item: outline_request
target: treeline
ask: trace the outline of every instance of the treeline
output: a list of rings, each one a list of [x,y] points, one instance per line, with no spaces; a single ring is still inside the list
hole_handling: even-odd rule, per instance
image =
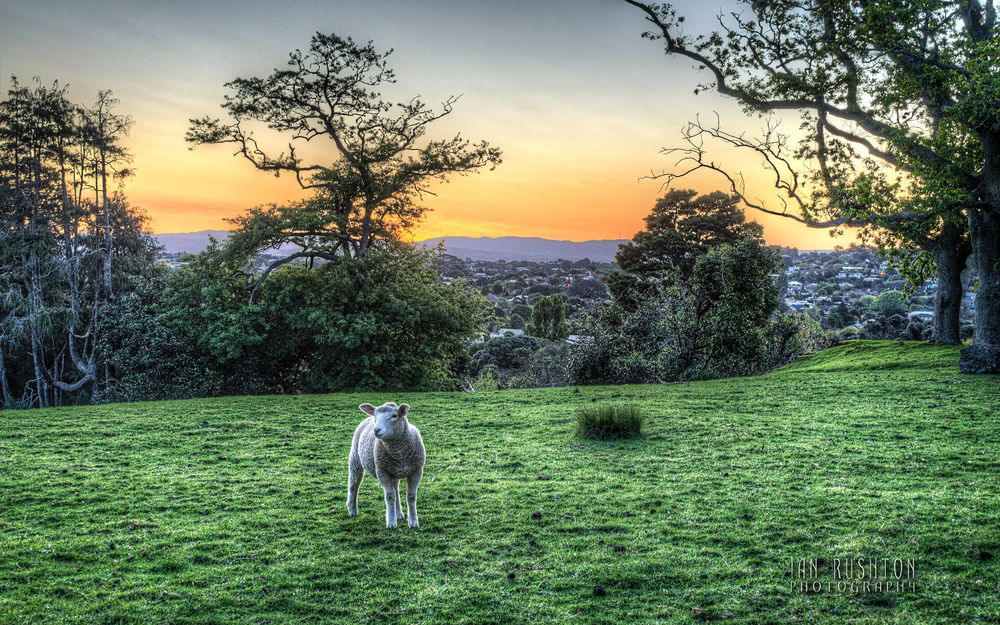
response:
[[[129,153],[120,145],[132,121],[115,111],[116,102],[109,91],[101,91],[91,106],[72,103],[61,85],[27,87],[14,78],[6,99],[0,103],[0,389],[3,406],[51,406],[94,399],[115,383],[106,343],[107,320],[117,295],[154,272],[155,241],[143,231],[145,216],[129,205],[120,187],[131,174]]]

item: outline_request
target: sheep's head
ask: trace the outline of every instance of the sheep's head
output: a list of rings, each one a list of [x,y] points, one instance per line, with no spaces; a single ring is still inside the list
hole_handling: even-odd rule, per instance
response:
[[[406,417],[409,407],[406,403],[398,406],[392,402],[388,402],[376,408],[370,404],[363,404],[358,407],[368,415],[374,416],[373,430],[376,437],[382,440],[391,440],[402,438],[407,428],[408,423]]]

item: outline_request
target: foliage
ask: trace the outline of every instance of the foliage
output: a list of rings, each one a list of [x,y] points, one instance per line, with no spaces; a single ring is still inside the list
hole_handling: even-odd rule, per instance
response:
[[[908,310],[908,306],[903,293],[897,290],[889,290],[881,293],[877,296],[871,306],[871,309],[877,313],[888,316],[897,315],[904,315]]]
[[[608,294],[607,288],[601,281],[594,279],[579,279],[573,281],[567,290],[568,294],[572,297],[578,297],[584,299],[604,299]]]
[[[123,402],[204,397],[224,394],[224,381],[211,356],[196,347],[192,336],[197,326],[174,322],[172,311],[168,308],[167,275],[159,275],[149,279],[140,279],[120,294],[106,310],[101,322],[102,330],[101,350],[118,373],[115,380],[92,398],[96,402]],[[175,305],[184,304],[174,300]]]
[[[517,388],[529,388],[567,385],[568,381],[566,366],[569,356],[570,346],[563,341],[550,341],[530,336],[501,336],[492,338],[473,349],[469,363],[469,372],[482,386],[485,376],[489,376],[493,381],[485,380],[487,386],[494,382],[500,389]],[[479,391],[480,386],[473,385]]]
[[[792,314],[779,315],[772,326],[772,342],[779,337],[789,337],[783,349],[783,353],[778,360],[790,360],[798,356],[811,354],[819,352],[829,347],[830,343],[821,324],[808,315],[799,313],[790,313]]]
[[[510,379],[520,369],[526,365],[532,354],[542,346],[542,340],[538,338],[529,336],[512,336],[492,337],[472,350],[469,363],[469,372],[471,376],[477,377],[486,373],[493,375],[501,388],[506,388]]]
[[[933,332],[932,323],[916,319],[908,319],[905,314],[893,311],[881,312],[876,316],[865,321],[857,335],[863,339],[884,339],[926,341],[931,340]]]
[[[396,82],[395,72],[389,66],[391,51],[379,52],[370,42],[361,46],[348,37],[316,32],[308,49],[291,52],[286,69],[276,69],[267,77],[237,78],[225,84],[231,91],[221,104],[229,118],[228,122],[208,116],[192,120],[185,139],[193,145],[230,144],[257,169],[272,173],[294,175],[301,187],[316,194],[297,204],[256,208],[233,221],[240,231],[230,250],[248,253],[293,242],[303,248],[298,257],[330,259],[339,254],[364,255],[375,241],[397,239],[422,217],[426,209],[418,203],[431,183],[500,164],[500,151],[484,141],[473,144],[459,135],[444,140],[423,140],[430,126],[452,112],[457,97],[446,98],[441,111],[434,111],[417,97],[401,102],[388,101],[382,91]],[[288,152],[274,153],[260,146],[252,128],[258,123],[287,138]],[[308,143],[328,150],[327,160],[306,164],[296,150]]]
[[[900,620],[929,623],[991,622],[996,613],[997,555],[996,519],[1000,508],[1000,395],[991,376],[962,376],[955,365],[958,348],[860,341],[806,357],[766,376],[663,386],[522,390],[493,393],[252,397],[73,408],[4,414],[0,427],[3,450],[3,541],[0,552],[1,621],[12,623],[178,622],[401,623],[496,622],[565,623],[570,610],[584,609],[586,622],[638,623],[700,620],[738,624],[819,621],[890,623]],[[407,402],[428,446],[419,531],[385,531],[381,489],[375,479],[362,482],[359,517],[349,517],[344,507],[347,455],[361,402]],[[824,557],[850,545],[851,554],[917,559],[917,591],[874,597],[788,592],[788,549],[799,542]],[[632,404],[644,414],[643,438],[601,442],[573,438],[575,408],[603,404]],[[605,597],[592,596],[597,584],[607,589]],[[808,478],[790,468],[809,467]]]
[[[585,406],[577,408],[575,413],[576,435],[583,438],[606,439],[616,439],[640,436],[643,419],[643,415],[640,409],[635,406],[628,405],[602,404],[591,406]]]
[[[500,386],[493,374],[493,369],[486,369],[473,379],[471,383],[473,392],[490,392],[500,390]]]
[[[625,275],[619,273],[608,276],[608,286],[614,298],[622,302],[637,302],[644,295],[655,291],[655,284],[675,276],[687,277],[691,272],[698,257],[713,247],[726,244],[735,244],[742,239],[753,239],[763,244],[763,228],[755,222],[747,222],[737,196],[716,191],[699,197],[694,190],[673,189],[657,201],[649,215],[645,218],[646,227],[634,236],[632,242],[620,247],[615,261]]]
[[[379,390],[458,388],[465,368],[466,342],[479,332],[487,311],[487,301],[461,280],[446,286],[432,265],[434,252],[422,251],[399,243],[375,248],[363,258],[342,257],[314,268],[295,263],[277,271],[258,289],[252,302],[241,278],[228,268],[226,249],[212,246],[170,276],[159,300],[129,318],[138,319],[133,335],[122,341],[132,374],[121,386],[118,397],[139,397],[151,378],[172,381],[166,388],[148,387],[146,400],[167,392],[175,395],[288,393],[362,389]]]
[[[536,300],[532,307],[531,321],[527,326],[525,331],[529,335],[555,341],[565,339],[569,334],[569,327],[566,321],[566,302],[565,295],[561,293],[557,293],[541,297]]]
[[[762,372],[789,359],[802,348],[793,340],[800,327],[777,314],[779,289],[770,276],[781,267],[779,254],[751,239],[744,239],[735,244],[714,247],[696,259],[688,278],[675,277],[658,285],[655,295],[644,299],[635,309],[617,302],[604,303],[592,317],[587,331],[595,340],[574,350],[569,366],[575,383],[637,383],[752,374]]]
[[[523,317],[516,313],[512,313],[509,318],[507,326],[512,329],[523,329],[526,327],[526,323]]]
[[[826,319],[831,328],[839,329],[853,324],[859,320],[859,311],[848,306],[845,302],[841,301],[834,307],[829,310]]]
[[[507,388],[532,388],[566,386],[570,384],[570,379],[567,367],[572,347],[564,341],[549,341],[545,340],[538,349],[534,351],[517,371],[509,379]]]

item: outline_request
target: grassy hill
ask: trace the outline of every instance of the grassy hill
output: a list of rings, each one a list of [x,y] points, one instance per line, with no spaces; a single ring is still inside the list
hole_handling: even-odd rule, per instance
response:
[[[1000,378],[959,374],[956,349],[917,344],[863,342],[827,350],[762,377],[669,386],[628,386],[476,393],[251,397],[0,413],[0,623],[583,623],[990,622],[1000,619]],[[362,484],[359,517],[349,518],[345,510],[346,460],[354,427],[362,418],[357,403],[406,400],[428,446],[428,461],[418,497],[421,528],[385,530],[381,490],[371,477]],[[915,558],[915,591],[811,594],[790,589],[792,558],[857,558]],[[574,407],[597,402],[634,403],[648,415],[643,438],[618,442],[583,441],[572,437]]]

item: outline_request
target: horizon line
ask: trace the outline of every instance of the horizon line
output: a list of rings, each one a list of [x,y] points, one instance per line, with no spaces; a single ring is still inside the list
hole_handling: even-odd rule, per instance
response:
[[[538,239],[553,242],[583,244],[581,243],[633,241],[631,238],[574,240],[570,239],[555,239],[534,235],[505,235],[493,237],[484,235],[480,236],[460,235],[441,235],[419,240],[403,241],[407,243],[421,243],[436,239],[463,238],[477,240],[524,239]],[[198,235],[196,234],[223,232],[234,232],[231,230],[209,229],[186,232],[151,233],[154,237],[167,236]],[[837,251],[833,248],[820,248],[804,249],[786,245],[776,244],[765,244],[769,247],[777,247],[787,249],[794,249],[804,252],[830,252]],[[844,247],[845,250],[850,248]]]

